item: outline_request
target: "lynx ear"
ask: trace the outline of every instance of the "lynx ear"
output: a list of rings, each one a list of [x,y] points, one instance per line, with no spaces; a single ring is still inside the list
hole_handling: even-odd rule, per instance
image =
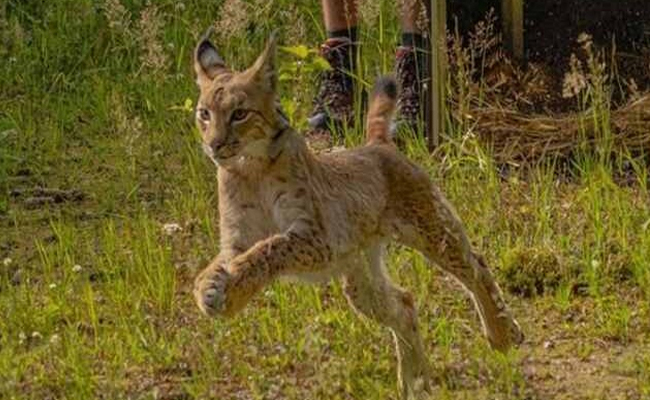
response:
[[[214,45],[210,42],[208,38],[211,33],[213,28],[210,28],[203,36],[196,47],[194,55],[194,61],[195,71],[197,75],[197,82],[200,86],[210,82],[221,73],[227,70],[227,68],[224,61],[218,53]]]
[[[270,92],[275,93],[277,84],[277,77],[276,64],[275,60],[276,56],[277,41],[275,32],[273,32],[270,37],[264,50],[250,69],[249,72],[254,80],[265,88]]]

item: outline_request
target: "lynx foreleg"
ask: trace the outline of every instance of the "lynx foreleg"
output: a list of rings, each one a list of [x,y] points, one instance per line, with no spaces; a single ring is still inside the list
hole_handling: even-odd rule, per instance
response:
[[[328,264],[331,258],[331,249],[319,235],[312,231],[298,232],[291,230],[283,234],[277,234],[257,243],[246,252],[236,257],[225,266],[215,262],[206,268],[197,278],[195,282],[194,294],[200,309],[205,313],[212,316],[218,315],[231,316],[243,308],[254,295],[280,275],[285,274],[316,270]]]

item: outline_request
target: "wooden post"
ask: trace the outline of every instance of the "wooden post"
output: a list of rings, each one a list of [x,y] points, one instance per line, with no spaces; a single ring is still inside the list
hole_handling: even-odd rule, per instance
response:
[[[430,50],[428,60],[429,78],[427,81],[427,107],[425,116],[426,120],[427,143],[430,151],[437,147],[440,142],[441,136],[445,129],[446,113],[446,38],[446,0],[425,0],[429,22],[429,38]]]
[[[504,36],[504,42],[507,49],[514,58],[519,61],[522,61],[524,57],[524,19],[523,0],[501,0],[501,8],[502,28]]]

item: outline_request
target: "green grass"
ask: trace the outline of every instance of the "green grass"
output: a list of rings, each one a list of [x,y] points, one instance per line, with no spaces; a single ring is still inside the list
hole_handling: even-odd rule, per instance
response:
[[[337,284],[313,286],[279,283],[266,289],[242,315],[228,322],[201,317],[191,297],[192,278],[218,251],[215,167],[201,155],[191,107],[196,95],[190,53],[199,34],[223,14],[220,2],[160,0],[144,26],[139,23],[147,2],[128,0],[106,11],[106,2],[61,0],[51,2],[3,0],[0,5],[0,276],[0,398],[5,399],[155,399],[213,398],[218,399],[379,399],[396,398],[395,358],[389,333],[371,321],[357,319],[349,310]],[[420,326],[436,376],[439,399],[515,399],[580,398],[647,398],[650,394],[650,270],[650,201],[647,164],[621,153],[618,158],[632,166],[633,184],[621,185],[615,180],[619,166],[597,152],[579,157],[568,180],[553,163],[515,171],[503,179],[489,153],[464,132],[470,121],[457,121],[444,144],[432,158],[417,137],[406,143],[406,153],[425,167],[455,205],[474,241],[493,267],[527,335],[524,347],[505,356],[489,351],[470,302],[455,282],[406,249],[394,248],[390,254],[390,272],[416,295],[420,310]],[[277,0],[264,7],[250,7],[243,23],[231,16],[229,30],[220,32],[218,46],[232,66],[241,67],[252,61],[270,31],[278,27],[283,44],[316,47],[323,36],[316,2],[299,2],[295,13],[289,1]],[[370,85],[376,75],[391,71],[398,28],[392,2],[381,1],[376,18],[363,24],[364,59],[358,80]],[[283,83],[282,99],[297,127],[303,127],[314,87],[314,72],[283,52],[279,64],[296,72]],[[57,203],[38,198],[37,187],[79,191],[83,197]],[[176,222],[182,230],[168,235],[162,226]],[[348,132],[347,143],[360,143],[361,132]],[[609,117],[602,115],[605,136]]]

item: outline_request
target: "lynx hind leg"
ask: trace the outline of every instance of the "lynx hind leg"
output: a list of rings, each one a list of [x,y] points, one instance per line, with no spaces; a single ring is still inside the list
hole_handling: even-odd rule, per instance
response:
[[[417,311],[412,295],[391,282],[383,266],[383,247],[378,245],[373,247],[367,252],[371,268],[366,268],[366,263],[360,262],[350,268],[343,279],[345,296],[353,309],[359,314],[373,319],[379,323],[391,329],[394,338],[398,361],[398,381],[401,398],[405,399],[430,391],[430,379],[428,363],[424,351],[418,327]]]
[[[432,262],[436,263],[440,268],[452,274],[469,292],[479,314],[485,334],[492,348],[503,351],[523,341],[523,334],[518,324],[509,311],[498,286],[482,257],[473,252],[461,222],[443,196],[436,189],[411,202],[406,202],[412,206],[405,208],[403,226],[400,233],[400,239],[403,243],[420,251]]]

